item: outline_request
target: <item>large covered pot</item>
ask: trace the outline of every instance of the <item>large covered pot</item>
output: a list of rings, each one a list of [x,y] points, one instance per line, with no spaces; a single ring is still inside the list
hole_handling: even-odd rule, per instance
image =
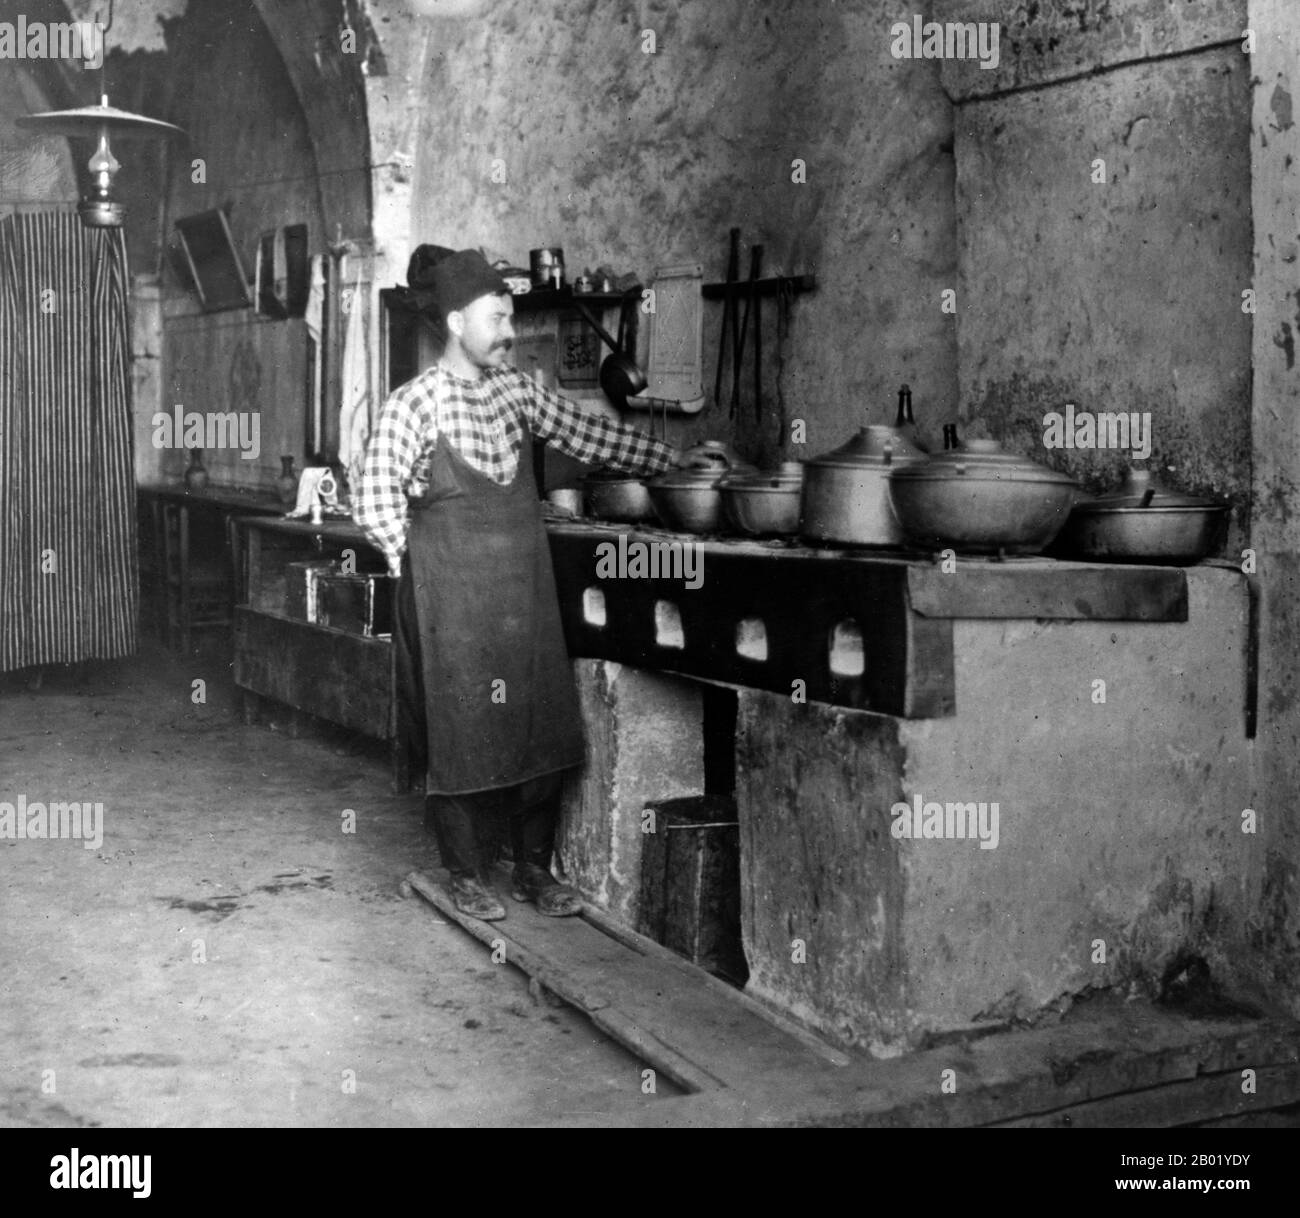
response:
[[[1132,468],[1118,492],[1076,504],[1057,544],[1061,553],[1090,560],[1114,562],[1144,562],[1183,565],[1194,563],[1223,548],[1230,509],[1224,502],[1166,491],[1148,469]]]
[[[949,548],[972,553],[1034,554],[1041,552],[1064,526],[1079,490],[1075,481],[1029,459],[1005,451],[994,440],[972,439],[925,462],[894,470],[889,481],[890,498],[905,538],[913,545],[929,549]]]
[[[907,429],[897,426],[867,425],[842,447],[805,462],[804,469],[799,532],[809,540],[861,546],[900,546],[904,539],[889,502],[889,478],[891,471],[926,461],[926,453],[912,440]]]

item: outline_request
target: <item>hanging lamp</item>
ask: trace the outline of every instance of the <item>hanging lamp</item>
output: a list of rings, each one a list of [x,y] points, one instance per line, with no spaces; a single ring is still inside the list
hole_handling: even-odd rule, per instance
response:
[[[87,165],[93,180],[91,191],[77,206],[82,225],[89,228],[121,228],[125,207],[112,196],[113,179],[121,166],[113,154],[110,141],[149,139],[173,139],[186,135],[182,129],[170,123],[110,107],[105,91],[99,105],[30,115],[14,120],[17,127],[43,134],[97,140],[97,146]],[[104,36],[112,26],[113,8],[110,0],[108,22],[103,28]],[[106,71],[107,52],[105,47],[100,72]]]

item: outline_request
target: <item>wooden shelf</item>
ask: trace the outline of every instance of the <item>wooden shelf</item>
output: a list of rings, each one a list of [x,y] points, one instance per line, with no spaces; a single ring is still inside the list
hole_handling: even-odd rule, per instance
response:
[[[583,305],[601,308],[620,306],[626,292],[598,293],[577,293],[569,286],[559,289],[540,289],[512,297],[515,313],[570,309],[575,307],[575,301]],[[629,287],[628,292],[640,293],[643,287],[639,284]]]
[[[781,284],[788,283],[795,294],[813,291],[816,287],[816,277],[812,273],[792,276],[759,278],[752,283],[745,279],[737,279],[730,283],[722,282],[704,284],[701,289],[703,297],[708,300],[723,300],[729,295],[744,297],[752,291],[761,296],[771,296],[776,295]]]
[[[574,307],[574,301],[599,308],[618,307],[626,292],[599,292],[577,293],[569,285],[559,289],[539,289],[511,296],[515,313],[522,313],[569,309]],[[381,296],[390,307],[414,312],[408,297],[410,289],[397,285],[381,290]],[[640,293],[643,285],[635,284],[626,291]]]
[[[346,548],[354,550],[358,574],[380,574],[385,561],[352,520],[337,520],[314,524],[304,521],[244,516],[234,522],[241,537],[240,604],[234,609],[234,680],[244,695],[244,716],[247,723],[256,721],[260,699],[267,699],[371,737],[389,742],[393,789],[397,794],[410,789],[412,753],[397,708],[394,644],[390,636],[364,634],[306,620],[289,612],[286,573],[291,563],[339,557]]]

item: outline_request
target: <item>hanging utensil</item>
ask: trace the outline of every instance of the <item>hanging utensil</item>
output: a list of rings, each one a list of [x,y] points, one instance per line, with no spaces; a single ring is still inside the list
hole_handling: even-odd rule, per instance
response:
[[[714,402],[720,404],[724,363],[729,328],[733,320],[734,305],[731,287],[739,273],[739,228],[731,228],[730,233],[730,247],[727,268],[727,288],[724,298],[722,325],[719,345],[717,369],[715,379]]]
[[[647,380],[632,356],[624,350],[628,329],[628,318],[635,289],[627,293],[621,301],[618,339],[614,339],[575,296],[572,304],[612,350],[602,363],[599,374],[600,387],[615,405],[622,407],[629,396],[634,396],[646,388]]]
[[[751,289],[753,298],[754,318],[754,397],[755,423],[761,422],[762,408],[762,392],[761,381],[762,355],[761,292],[756,289]],[[764,248],[761,244],[754,247],[754,257],[755,267],[754,280],[760,279]]]
[[[733,419],[737,413],[739,402],[740,382],[750,314],[755,292],[754,288],[762,258],[763,246],[757,245],[751,248],[751,260],[749,276],[747,284],[745,309],[735,350],[733,354],[733,367],[734,373],[730,415]]]
[[[778,433],[780,446],[784,449],[787,439],[787,420],[784,393],[784,373],[791,307],[794,293],[792,280],[784,276],[779,276],[777,282],[777,346],[776,369],[776,391],[778,418]]]

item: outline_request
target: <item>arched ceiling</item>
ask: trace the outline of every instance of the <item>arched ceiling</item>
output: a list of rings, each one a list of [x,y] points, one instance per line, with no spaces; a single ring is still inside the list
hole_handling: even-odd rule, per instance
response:
[[[372,163],[364,70],[383,63],[375,36],[359,0],[254,0],[257,12],[279,54],[307,122],[320,179],[322,210],[331,236],[339,225],[349,237],[370,236],[372,211],[369,167]],[[97,102],[100,75],[54,58],[23,61],[54,109],[65,109]],[[60,23],[79,19],[86,8],[102,10],[104,5],[60,0],[0,0],[0,20]],[[142,0],[128,11],[137,31],[148,16],[174,18],[176,0]],[[341,45],[340,31],[345,17],[357,32],[357,48],[350,54]],[[82,157],[77,157],[80,190],[88,186]],[[122,15],[114,13],[114,31],[118,31]],[[110,56],[115,48],[112,31],[108,39]]]

